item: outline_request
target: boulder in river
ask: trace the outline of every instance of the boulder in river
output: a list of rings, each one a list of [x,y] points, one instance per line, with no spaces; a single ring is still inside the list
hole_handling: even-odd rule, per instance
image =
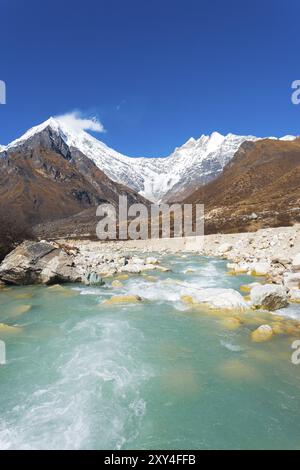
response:
[[[259,326],[255,331],[253,331],[251,335],[252,341],[257,342],[262,342],[267,341],[271,339],[273,335],[273,331],[271,326],[266,324]]]
[[[115,296],[108,299],[103,302],[104,304],[109,305],[128,304],[137,303],[142,301],[142,299],[140,296],[136,295],[122,295],[118,296]]]
[[[267,284],[263,285],[254,286],[251,290],[250,295],[251,302],[254,307],[259,308],[263,308],[270,311],[285,307],[288,305],[288,299],[286,290],[284,286],[273,284]]]
[[[74,261],[74,255],[69,253],[63,249],[54,244],[46,242],[34,242],[26,241],[20,245],[14,250],[6,256],[0,266],[0,280],[8,284],[18,285],[41,284],[49,284],[67,282],[76,282],[81,281],[81,275],[76,269]]]
[[[252,268],[252,274],[254,275],[261,276],[265,276],[270,272],[271,268],[270,263],[266,261],[259,261],[261,262],[257,262],[253,263]]]
[[[217,288],[207,288],[205,289],[200,289],[192,295],[193,303],[207,305],[211,309],[230,311],[244,311],[250,308],[249,306],[240,293],[233,289]],[[186,299],[189,296],[185,296]]]

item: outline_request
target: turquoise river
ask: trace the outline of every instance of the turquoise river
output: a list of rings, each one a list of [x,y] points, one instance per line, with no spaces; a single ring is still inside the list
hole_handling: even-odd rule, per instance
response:
[[[300,335],[276,335],[268,342],[252,343],[250,332],[260,324],[273,321],[271,313],[260,320],[256,311],[237,330],[228,329],[222,318],[224,311],[219,315],[191,308],[180,299],[182,294],[200,287],[221,287],[239,289],[241,285],[252,281],[252,277],[228,275],[225,261],[189,254],[184,257],[167,255],[162,260],[162,264],[171,268],[170,272],[151,272],[146,275],[132,276],[113,288],[109,279],[104,287],[75,285],[57,286],[8,287],[0,290],[0,338],[6,344],[6,364],[0,366],[0,449],[275,449],[300,449],[300,367],[291,363],[291,345]],[[121,305],[106,305],[102,302],[114,296],[136,294],[143,298],[143,302]],[[281,314],[300,319],[300,305],[282,310]]]

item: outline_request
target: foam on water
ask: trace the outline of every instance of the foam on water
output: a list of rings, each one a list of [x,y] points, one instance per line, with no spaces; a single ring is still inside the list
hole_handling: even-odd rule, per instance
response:
[[[221,340],[220,343],[223,346],[230,351],[234,352],[238,352],[243,351],[243,348],[235,344],[229,343],[231,342]]]
[[[294,319],[296,320],[300,320],[300,305],[298,304],[289,304],[288,307],[283,308],[276,311],[275,314],[279,314],[288,318]]]
[[[103,448],[121,448],[127,440],[133,439],[139,431],[139,424],[146,411],[146,403],[140,395],[140,385],[151,377],[151,369],[144,363],[139,363],[133,355],[134,345],[143,340],[142,334],[130,326],[127,321],[115,321],[99,317],[78,322],[69,333],[65,343],[65,351],[60,351],[56,360],[58,378],[44,389],[36,389],[24,402],[20,403],[0,418],[0,449],[54,449]],[[134,420],[134,434],[128,432],[128,424]],[[101,443],[96,441],[101,434]],[[74,336],[78,341],[73,342]]]

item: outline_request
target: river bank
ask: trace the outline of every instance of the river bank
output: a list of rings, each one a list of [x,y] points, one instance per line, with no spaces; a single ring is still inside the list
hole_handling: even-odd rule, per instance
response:
[[[271,283],[284,283],[284,279],[288,274],[300,271],[300,223],[294,226],[263,229],[253,232],[207,235],[200,237],[187,237],[171,239],[145,240],[135,240],[112,242],[101,242],[70,240],[61,241],[80,251],[87,261],[101,259],[101,256],[114,257],[125,256],[129,253],[133,253],[137,256],[144,256],[144,265],[147,265],[147,256],[154,252],[161,255],[169,253],[182,253],[193,252],[205,256],[220,257],[229,261],[228,267],[232,274],[246,273],[266,276]],[[143,269],[151,268],[151,266],[144,266]],[[109,263],[113,260],[109,259]]]
[[[170,272],[172,268],[165,263],[165,255],[175,254],[184,258],[187,254],[219,258],[228,260],[227,266],[229,275],[237,275],[256,276],[257,282],[246,283],[243,290],[249,294],[246,298],[232,289],[213,289],[202,287],[192,291],[186,288],[183,296],[186,303],[205,306],[212,309],[239,311],[245,311],[251,309],[260,309],[274,312],[291,304],[300,303],[300,225],[290,227],[270,228],[251,233],[210,235],[202,237],[189,238],[109,242],[73,240],[66,240],[31,242],[25,242],[8,255],[0,266],[0,280],[6,284],[21,285],[39,284],[82,283],[88,285],[104,285],[112,279],[115,285],[132,275],[148,274],[150,280],[156,272]],[[138,292],[125,301],[141,300],[142,296]],[[193,268],[187,268],[185,273],[188,280]],[[112,302],[121,303],[125,300],[117,299]]]
[[[177,253],[194,252],[206,256],[219,256],[240,265],[231,267],[237,272],[247,272],[255,269],[254,263],[265,263],[263,274],[274,277],[282,278],[285,271],[294,271],[300,269],[300,261],[296,260],[293,266],[293,261],[300,252],[300,223],[293,226],[263,229],[253,232],[226,234],[217,234],[194,237],[189,237],[166,239],[130,240],[126,241],[108,242],[73,240],[60,240],[86,254],[91,253],[96,257],[97,255],[114,253],[123,255],[129,252],[135,252],[143,255],[154,252],[162,254],[169,253]],[[259,270],[262,271],[262,265]]]

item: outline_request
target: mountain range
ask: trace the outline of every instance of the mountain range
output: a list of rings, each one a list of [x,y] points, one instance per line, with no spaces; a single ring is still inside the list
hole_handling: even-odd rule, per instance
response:
[[[129,198],[129,202],[142,202],[146,204],[153,202],[205,202],[205,207],[210,211],[220,209],[229,218],[229,206],[235,213],[232,203],[238,204],[242,197],[249,199],[250,193],[236,190],[247,185],[255,191],[258,186],[257,181],[265,181],[264,172],[273,178],[273,193],[278,187],[278,179],[284,173],[284,168],[291,169],[297,166],[297,160],[300,155],[299,139],[290,135],[279,139],[272,137],[264,139],[253,136],[239,136],[232,134],[224,136],[217,132],[196,139],[192,138],[180,147],[176,148],[169,156],[158,158],[134,158],[126,156],[110,148],[85,131],[75,131],[57,119],[52,118],[29,130],[21,137],[5,146],[0,146],[0,206],[13,211],[17,217],[24,217],[33,225],[52,222],[58,231],[57,220],[61,221],[70,230],[81,223],[83,232],[90,217],[95,215],[94,207],[102,202],[109,202],[117,206],[119,195],[126,194]],[[232,226],[222,223],[216,229],[235,230]],[[267,154],[269,165],[261,164]],[[271,169],[276,160],[277,173]],[[257,208],[251,192],[251,204]],[[235,191],[231,181],[235,182]],[[237,183],[237,174],[240,178]],[[294,163],[290,163],[290,157]]]

